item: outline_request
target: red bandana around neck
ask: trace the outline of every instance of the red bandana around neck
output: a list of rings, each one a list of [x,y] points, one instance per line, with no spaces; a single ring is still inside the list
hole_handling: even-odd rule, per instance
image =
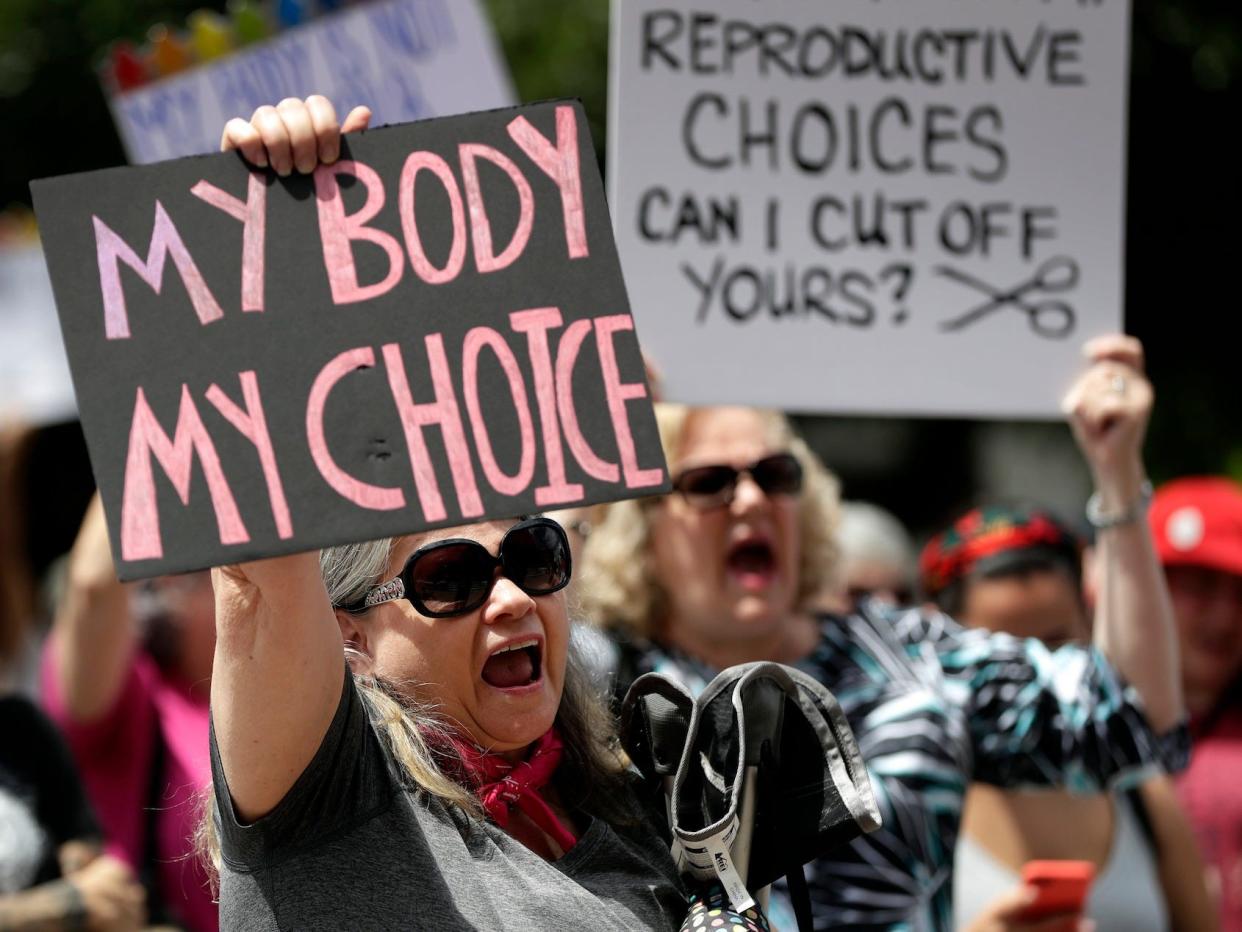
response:
[[[553,777],[563,753],[563,741],[553,727],[534,743],[526,759],[514,765],[499,754],[484,752],[466,741],[454,740],[450,743],[458,756],[463,775],[491,820],[501,828],[507,828],[515,805],[566,853],[576,844],[577,838],[560,820],[539,792]]]

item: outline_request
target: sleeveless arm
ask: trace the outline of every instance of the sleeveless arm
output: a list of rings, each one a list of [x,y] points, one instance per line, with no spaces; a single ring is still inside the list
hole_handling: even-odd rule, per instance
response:
[[[238,818],[249,822],[269,812],[288,792],[320,746],[342,695],[342,639],[320,575],[317,553],[311,552],[214,570],[217,638],[212,685],[212,716],[219,758]]]

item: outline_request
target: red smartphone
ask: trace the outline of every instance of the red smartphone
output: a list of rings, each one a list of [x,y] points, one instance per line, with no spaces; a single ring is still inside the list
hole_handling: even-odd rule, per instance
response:
[[[1080,914],[1084,908],[1087,895],[1095,874],[1094,863],[1086,861],[1058,860],[1038,860],[1028,862],[1024,865],[1021,874],[1023,883],[1038,890],[1038,898],[1022,912],[1022,920],[1034,920],[1064,914]]]

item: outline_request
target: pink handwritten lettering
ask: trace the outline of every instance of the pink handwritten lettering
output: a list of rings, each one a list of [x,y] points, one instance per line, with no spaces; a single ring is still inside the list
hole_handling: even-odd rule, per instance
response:
[[[218,454],[193,402],[188,387],[183,384],[174,438],[170,440],[153,413],[140,386],[137,391],[129,439],[122,504],[121,531],[121,557],[127,561],[160,558],[163,554],[157,499],[151,457],[155,457],[172,483],[183,505],[189,504],[193,457],[197,455],[206,479],[215,514],[220,542],[229,545],[249,542],[249,537],[222,469]]]
[[[562,326],[560,310],[552,306],[515,312],[508,315],[513,331],[527,333],[528,349],[533,371],[535,394],[539,409],[549,484],[535,489],[536,503],[541,506],[569,503],[581,500],[585,496],[582,484],[567,482],[557,414],[555,383],[547,332],[549,328]]]
[[[520,256],[528,241],[533,223],[534,201],[530,184],[511,160],[493,147],[480,144],[468,143],[459,145],[460,156],[467,202],[469,206],[476,267],[480,273],[492,272],[507,267]],[[481,157],[501,168],[513,183],[519,198],[519,219],[510,242],[498,257],[494,252],[490,221],[484,205],[476,160]]]
[[[264,289],[266,185],[263,175],[252,171],[249,177],[247,197],[245,202],[202,179],[190,190],[194,195],[243,223],[241,308],[245,312],[262,312],[264,308]]]
[[[342,160],[332,164],[319,164],[314,173],[317,207],[324,259],[334,304],[342,304],[363,301],[385,294],[399,282],[404,270],[404,258],[400,244],[388,233],[365,225],[382,209],[385,199],[384,187],[378,173],[365,164],[351,160]],[[365,286],[359,284],[351,244],[355,240],[363,240],[378,245],[386,252],[389,262],[388,272],[381,281]],[[337,176],[341,174],[351,174],[366,186],[367,196],[363,207],[354,214],[346,216]]]
[[[465,398],[480,462],[486,477],[494,489],[503,494],[513,496],[521,494],[530,483],[534,473],[536,452],[533,426],[524,381],[515,356],[503,337],[493,328],[480,326],[471,329],[466,335],[463,346],[463,378]],[[519,467],[515,475],[509,477],[500,467],[496,460],[480,402],[478,382],[478,357],[484,347],[490,348],[497,358],[506,376],[519,423],[521,454]]]
[[[205,396],[227,420],[254,445],[259,456],[279,537],[284,540],[293,536],[291,518],[262,404],[256,375],[253,369],[239,372],[245,406],[244,412],[214,383],[209,386]]]
[[[523,150],[558,186],[561,198],[568,254],[571,259],[587,257],[589,253],[586,231],[578,146],[578,138],[575,113],[572,107],[563,105],[556,108],[557,141],[555,147],[522,115],[509,122],[507,129],[510,136]]]
[[[573,373],[582,343],[593,327],[591,320],[576,320],[566,329],[558,345],[556,365],[556,391],[557,407],[567,444],[581,467],[592,477],[614,483],[620,481],[620,471],[618,466],[597,456],[588,444],[580,428],[573,396]]]
[[[441,429],[462,517],[476,517],[484,513],[474,474],[470,452],[466,439],[441,334],[436,333],[424,337],[436,400],[429,403],[414,404],[399,345],[394,343],[382,346],[391,391],[400,415],[410,454],[415,483],[425,519],[430,522],[443,521],[447,515],[422,432],[423,427],[436,423]]]
[[[421,279],[433,285],[452,281],[463,267],[466,249],[466,233],[463,203],[457,183],[447,163],[440,156],[424,151],[417,151],[409,155],[403,168],[399,183],[399,206],[406,247],[412,266]],[[453,230],[453,238],[448,257],[443,268],[436,268],[426,255],[417,224],[415,209],[415,183],[418,172],[424,169],[431,171],[441,182],[449,198]]]
[[[201,324],[205,325],[223,317],[223,313],[167,212],[158,199],[155,203],[155,219],[147,257],[144,262],[129,245],[97,216],[92,216],[96,240],[97,260],[104,306],[105,335],[108,340],[130,338],[129,322],[119,266],[122,262],[136,272],[157,294],[161,294],[164,268],[167,257],[171,255]]]
[[[404,507],[405,499],[401,489],[394,487],[382,487],[363,481],[341,469],[330,452],[324,431],[323,419],[328,396],[338,381],[350,372],[375,365],[374,353],[370,347],[359,347],[341,353],[325,365],[313,382],[307,405],[306,426],[310,452],[319,471],[330,486],[345,499],[365,508],[373,510],[395,510]]]
[[[597,344],[608,406],[618,444],[626,484],[630,488],[648,487],[661,484],[664,474],[662,468],[638,469],[635,447],[625,405],[626,401],[646,397],[647,389],[644,383],[622,383],[612,340],[613,333],[633,330],[633,321],[629,315],[621,314],[595,318]]]

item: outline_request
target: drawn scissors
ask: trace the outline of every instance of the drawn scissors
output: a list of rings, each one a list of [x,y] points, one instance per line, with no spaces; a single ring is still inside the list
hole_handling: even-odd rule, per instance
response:
[[[1071,305],[1062,300],[1048,299],[1033,301],[1027,297],[1032,292],[1045,295],[1062,293],[1073,289],[1079,281],[1079,267],[1075,260],[1067,256],[1052,257],[1038,267],[1031,278],[1006,291],[1001,291],[983,281],[960,270],[947,266],[936,266],[935,273],[987,294],[990,300],[958,317],[942,323],[940,329],[946,331],[961,330],[986,316],[1006,307],[1010,307],[1026,312],[1032,331],[1047,338],[1064,338],[1073,331],[1076,321],[1076,313]]]

